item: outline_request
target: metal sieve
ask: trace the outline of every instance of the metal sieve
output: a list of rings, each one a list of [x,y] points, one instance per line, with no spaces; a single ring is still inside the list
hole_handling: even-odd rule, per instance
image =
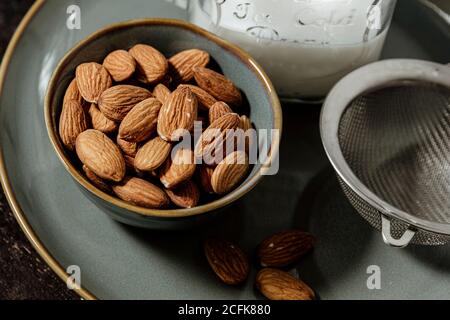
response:
[[[353,72],[338,83],[329,94],[324,104],[321,117],[321,136],[327,154],[336,172],[345,194],[357,211],[374,227],[381,230],[384,241],[391,246],[404,247],[411,243],[425,245],[441,245],[450,241],[450,67],[435,63],[416,60],[387,60],[368,65]]]

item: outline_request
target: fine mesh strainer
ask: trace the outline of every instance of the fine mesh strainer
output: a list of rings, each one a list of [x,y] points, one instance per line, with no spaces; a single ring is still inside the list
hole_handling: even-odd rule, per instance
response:
[[[336,171],[344,192],[357,211],[373,226],[382,231],[383,239],[387,244],[398,247],[404,247],[410,243],[426,245],[439,245],[447,243],[450,239],[450,67],[430,62],[415,60],[386,60],[366,66],[352,73],[339,82],[328,96],[323,108],[321,120],[321,131],[323,143],[328,156]]]

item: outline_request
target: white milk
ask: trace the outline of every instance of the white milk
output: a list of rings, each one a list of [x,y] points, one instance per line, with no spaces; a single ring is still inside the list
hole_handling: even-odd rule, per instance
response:
[[[389,17],[383,19],[371,5],[374,0],[251,0],[247,1],[233,0],[206,0],[202,1],[193,1],[190,7],[190,20],[195,23],[238,45],[250,53],[264,68],[274,83],[279,94],[285,98],[294,98],[311,99],[324,97],[336,82],[348,73],[361,66],[379,59],[386,36],[392,10],[395,1],[385,0],[381,2],[383,12],[389,13]]]

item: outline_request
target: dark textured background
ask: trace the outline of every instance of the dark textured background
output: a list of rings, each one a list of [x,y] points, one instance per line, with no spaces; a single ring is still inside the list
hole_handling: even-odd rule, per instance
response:
[[[0,299],[78,299],[78,296],[73,292],[68,290],[64,282],[60,280],[38,255],[24,235],[13,216],[2,191],[0,191]],[[32,4],[33,0],[11,0],[6,1],[2,0],[0,4],[0,55],[2,58],[9,41],[23,16]]]

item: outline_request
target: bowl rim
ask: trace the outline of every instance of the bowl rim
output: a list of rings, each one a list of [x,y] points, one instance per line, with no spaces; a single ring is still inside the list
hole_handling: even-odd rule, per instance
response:
[[[182,20],[163,18],[144,18],[128,20],[108,25],[91,34],[79,42],[65,54],[56,67],[49,82],[44,101],[44,112],[47,131],[53,148],[66,169],[79,184],[96,197],[119,208],[127,210],[127,214],[134,214],[145,218],[171,220],[202,215],[227,206],[242,197],[249,192],[257,185],[268,168],[262,165],[249,180],[245,181],[237,188],[223,197],[212,202],[188,209],[150,209],[133,205],[100,190],[87,180],[75,167],[67,157],[57,133],[57,127],[53,120],[52,111],[52,102],[57,86],[56,80],[60,78],[61,73],[66,64],[74,58],[84,46],[114,31],[139,26],[172,26],[190,31],[213,42],[223,49],[228,51],[239,58],[257,77],[262,84],[269,99],[273,116],[273,129],[278,130],[279,134],[272,139],[268,161],[272,161],[279,151],[282,128],[282,116],[281,105],[275,89],[271,81],[262,68],[249,54],[235,45],[193,24]]]

